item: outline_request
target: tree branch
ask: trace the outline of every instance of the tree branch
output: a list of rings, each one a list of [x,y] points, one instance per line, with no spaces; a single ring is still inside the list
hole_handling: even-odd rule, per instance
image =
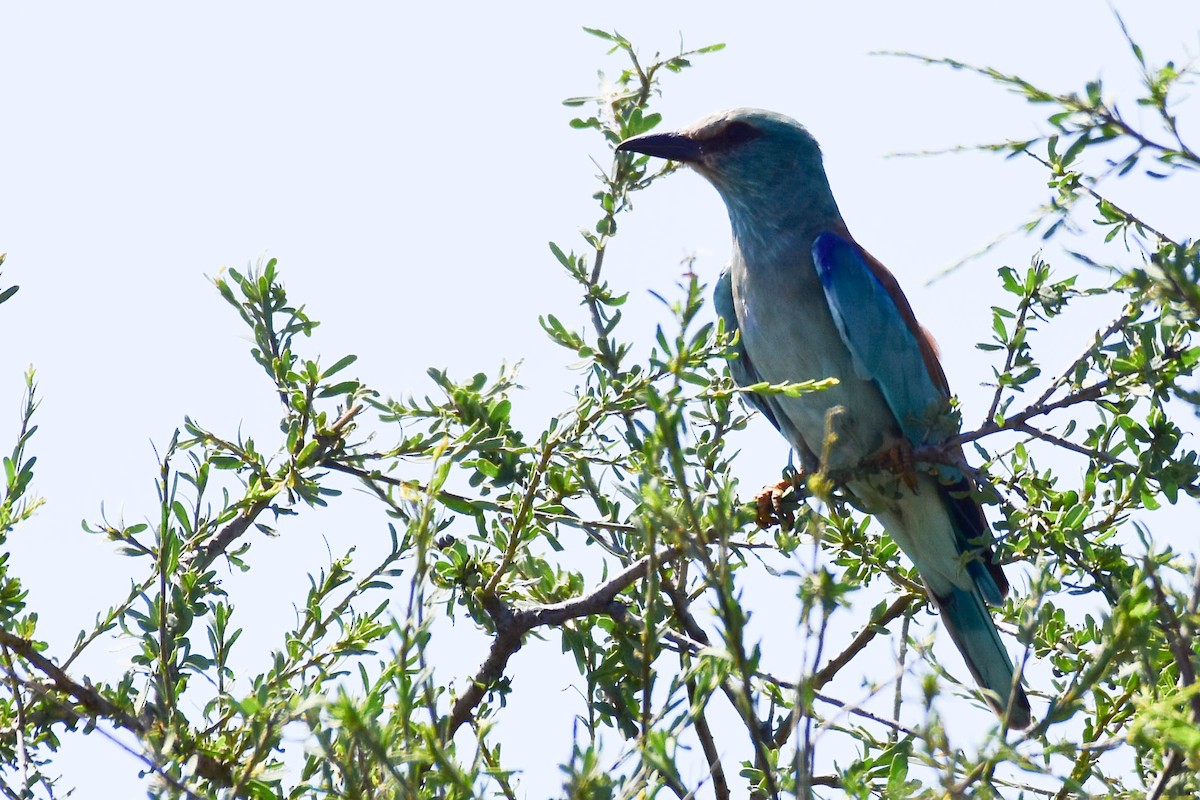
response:
[[[1084,446],[1045,431],[1040,430],[1026,423],[1015,424],[1015,429],[1028,434],[1033,437],[1086,456],[1094,460],[1114,465],[1130,466],[1121,459],[1096,449]]]
[[[204,546],[197,548],[188,565],[202,571],[207,568],[247,531],[261,513],[269,508],[276,494],[272,491],[268,496],[261,498],[250,505],[236,518],[227,524],[211,539]],[[319,434],[316,439],[320,444],[320,451],[313,456],[311,463],[322,463],[325,456],[342,437],[342,432],[364,409],[364,405],[356,403],[345,411],[326,431]]]
[[[689,700],[696,710],[693,716],[695,730],[712,777],[714,797],[718,800],[728,800],[731,796],[729,787],[720,758],[720,753],[709,725],[702,706],[698,707],[698,699],[695,680],[689,679],[686,683]]]
[[[954,436],[937,445],[918,449],[918,453],[926,450],[941,449],[974,441],[999,432],[1016,429],[1034,418],[1081,403],[1094,401],[1102,397],[1113,381],[1109,378],[1091,385],[1051,403],[1039,401],[1010,417],[1005,418],[1004,422],[999,424],[992,420],[988,420],[976,430]]]
[[[482,700],[486,692],[503,674],[509,659],[522,645],[524,635],[539,627],[560,625],[572,619],[598,614],[607,614],[618,619],[624,615],[624,607],[615,602],[616,595],[646,575],[651,561],[665,562],[677,558],[681,552],[679,548],[672,547],[643,557],[620,573],[588,594],[559,603],[514,609],[494,595],[483,598],[484,605],[496,626],[496,636],[486,658],[467,689],[455,702],[450,715],[444,719],[443,737],[448,741],[469,718],[473,710]]]
[[[827,664],[812,675],[808,682],[814,692],[824,686],[880,633],[884,631],[889,623],[903,615],[918,602],[924,599],[923,595],[905,594],[895,600],[879,615],[870,619],[845,649],[831,659]],[[780,748],[790,737],[795,725],[794,715],[789,715],[772,738],[772,743],[775,748]]]
[[[0,629],[0,643],[47,677],[58,691],[72,698],[95,718],[107,720],[140,736],[148,731],[142,721],[115,705],[93,688],[76,682],[52,661],[37,651],[33,642]]]
[[[0,629],[0,644],[9,650],[49,679],[53,689],[71,698],[88,712],[87,719],[91,722],[105,720],[136,735],[140,739],[145,739],[150,732],[149,726],[140,719],[114,704],[93,687],[78,683],[52,661],[38,652],[33,642]],[[196,760],[196,775],[227,787],[233,783],[232,771],[226,764],[202,752],[194,752],[193,756]],[[142,754],[138,754],[157,773],[174,784],[175,779],[163,771],[161,765]],[[49,688],[31,681],[22,680],[23,684],[44,692]],[[72,709],[67,707],[66,711],[74,716],[80,716]],[[11,669],[9,674],[15,679],[19,679]],[[189,797],[195,795],[188,790]]]

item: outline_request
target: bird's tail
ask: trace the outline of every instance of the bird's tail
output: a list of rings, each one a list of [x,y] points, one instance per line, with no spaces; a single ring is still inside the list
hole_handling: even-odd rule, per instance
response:
[[[1031,709],[1028,698],[1019,683],[1014,688],[1014,667],[988,609],[977,590],[966,590],[955,587],[948,596],[934,598],[945,626],[963,657],[971,673],[979,685],[986,690],[985,698],[1002,719],[1007,715],[1008,728],[1025,729],[1031,724]]]

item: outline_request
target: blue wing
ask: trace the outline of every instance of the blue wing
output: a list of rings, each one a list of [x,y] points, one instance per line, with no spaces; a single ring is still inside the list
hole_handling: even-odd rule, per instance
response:
[[[852,357],[854,369],[860,378],[875,382],[892,411],[903,434],[915,447],[938,441],[930,422],[946,404],[949,396],[940,383],[944,380],[939,366],[936,378],[913,328],[915,321],[901,312],[898,302],[855,244],[832,232],[821,233],[812,244],[812,255],[833,319]],[[985,557],[992,536],[977,501],[971,497],[971,485],[957,469],[943,468],[942,497],[953,522],[959,554],[978,554]],[[975,556],[966,565],[987,603],[1000,604],[1007,589],[1007,582],[998,566]]]
[[[854,368],[860,378],[874,381],[884,396],[906,438],[916,447],[928,443],[931,416],[946,405],[947,396],[931,375],[926,357],[910,324],[901,313],[895,300],[870,267],[857,246],[836,234],[827,232],[819,235],[813,243],[812,254],[835,323],[852,356]]]

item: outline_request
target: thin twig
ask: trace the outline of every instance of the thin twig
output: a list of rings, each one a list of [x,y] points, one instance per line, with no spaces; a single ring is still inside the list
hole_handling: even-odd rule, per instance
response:
[[[16,674],[9,649],[6,644],[0,646],[5,666],[10,678],[13,702],[16,712],[16,753],[19,772],[22,786],[29,787],[29,757],[27,743],[25,737],[26,715],[22,689],[20,682]]]
[[[262,513],[271,506],[276,495],[284,484],[280,483],[272,490],[268,490],[267,494],[246,507],[239,516],[229,523],[191,557],[189,566],[202,572],[227,550],[231,544],[242,536]],[[328,453],[340,439],[343,431],[364,409],[363,404],[355,404],[349,408],[329,427],[328,431],[317,437],[321,450]],[[314,458],[312,463],[319,463],[324,459],[319,452]]]
[[[889,623],[905,614],[915,605],[925,599],[923,595],[906,594],[896,599],[880,615],[871,617],[847,647],[813,675],[812,684],[815,688],[821,688],[826,684],[879,634]]]
[[[1047,387],[1032,405],[1033,408],[1045,404],[1056,391],[1063,385],[1067,383],[1076,372],[1081,364],[1089,363],[1096,353],[1102,348],[1109,337],[1126,327],[1139,313],[1138,309],[1132,303],[1102,331],[1098,331],[1093,338],[1093,344],[1070,365],[1059,374]]]
[[[1163,768],[1147,796],[1147,800],[1158,800],[1163,796],[1168,784],[1182,765],[1184,760],[1179,750],[1171,750],[1164,762]]]
[[[485,607],[496,626],[496,637],[485,660],[468,688],[455,702],[450,715],[444,719],[443,738],[448,742],[463,723],[467,722],[473,710],[483,698],[486,692],[502,675],[509,659],[522,645],[524,635],[538,627],[560,625],[570,620],[596,614],[606,614],[619,617],[624,615],[624,607],[615,603],[615,596],[646,575],[653,556],[648,555],[638,560],[616,576],[587,594],[564,602],[514,609],[495,596],[484,599]],[[680,550],[672,546],[652,555],[660,562],[672,560],[680,555]]]
[[[869,619],[850,643],[823,667],[814,672],[808,682],[815,693],[827,684],[869,644],[879,633],[883,632],[889,623],[908,612],[924,596],[912,594],[905,594],[895,600],[880,614]],[[789,715],[772,738],[772,745],[776,748],[782,747],[790,737],[794,729],[795,723],[794,715]]]
[[[921,738],[919,732],[901,724],[896,721],[882,717],[859,707],[818,692],[813,695],[815,699],[834,706],[849,714],[867,719],[882,725],[894,731],[916,738]]]
[[[1014,333],[1007,343],[1006,350],[1005,362],[999,374],[1004,376],[1012,369],[1015,358],[1020,348],[1019,344],[1021,340],[1017,334],[1024,328],[1028,314],[1032,304],[1032,297],[1024,296],[1020,300],[1018,314],[1013,327]],[[997,385],[987,413],[984,420],[993,420],[1004,393],[1005,385],[1002,381],[997,381]]]
[[[696,709],[693,715],[693,723],[713,781],[713,789],[715,800],[729,800],[731,794],[714,737],[710,728],[702,705],[699,705],[695,680],[690,678],[686,683],[689,699],[692,705]]]
[[[915,450],[914,455],[919,460],[924,451],[942,449],[971,442],[999,432],[1012,430],[1034,418],[1081,403],[1094,401],[1103,396],[1113,381],[1110,377],[1098,382],[1051,403],[1035,403],[1017,414],[1005,418],[1001,425],[990,419],[975,430],[952,437],[940,444]]]
[[[428,488],[416,481],[398,478],[375,471],[367,470],[332,458],[328,458],[321,462],[322,467],[355,476],[369,484],[380,483],[398,488],[423,494],[429,494]],[[626,523],[586,519],[567,513],[552,513],[534,509],[533,516],[542,522],[559,523],[583,530],[602,529],[628,533],[636,531],[636,526]],[[515,513],[514,507],[486,499],[471,497],[440,489],[436,494],[435,499],[474,506],[482,511],[501,513]]]
[[[814,692],[814,698],[839,708],[850,714],[870,720],[907,735],[918,737],[918,732],[893,720],[887,719],[819,692]],[[667,642],[680,650],[686,650],[696,654],[707,648],[707,646],[676,631],[666,630],[663,635]],[[757,670],[753,674],[756,678],[766,681],[786,691],[794,692],[799,685],[795,682],[782,679],[765,671]]]
[[[903,701],[903,681],[905,673],[906,661],[909,648],[908,646],[909,634],[913,615],[905,612],[899,637],[899,654],[893,704],[893,719],[899,719]],[[894,730],[888,737],[893,744],[898,740]]]
[[[1036,428],[1026,423],[1019,423],[1013,426],[1017,430],[1026,433],[1035,438],[1043,440],[1061,447],[1086,456],[1094,460],[1113,465],[1131,466],[1121,459],[1099,450],[1084,446],[1042,430]]]
[[[86,719],[92,721],[105,720],[136,735],[142,740],[150,733],[150,729],[143,721],[111,702],[95,688],[78,683],[49,659],[37,651],[33,642],[0,629],[0,644],[11,651],[50,680],[54,690],[72,698],[89,713]],[[216,759],[203,753],[195,753],[197,775],[228,786],[233,780],[228,766]],[[38,691],[49,692],[49,688],[35,681],[20,679],[22,684]],[[83,716],[69,708],[64,708],[68,713],[75,717]],[[149,760],[157,772],[162,772],[162,767]],[[172,779],[164,773],[164,778]],[[16,676],[10,670],[10,676]]]

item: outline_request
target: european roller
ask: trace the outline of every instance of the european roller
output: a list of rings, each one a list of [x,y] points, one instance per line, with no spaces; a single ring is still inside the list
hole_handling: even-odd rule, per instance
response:
[[[727,206],[733,234],[733,260],[716,285],[715,307],[730,331],[740,331],[738,357],[730,364],[734,380],[743,386],[836,378],[832,388],[799,396],[751,395],[750,399],[791,444],[806,471],[841,477],[857,504],[876,517],[914,563],[947,629],[988,702],[1011,728],[1026,728],[1032,719],[1029,703],[987,607],[1002,603],[1009,584],[990,550],[991,531],[962,471],[952,465],[907,465],[895,470],[880,469],[880,463],[903,462],[913,449],[939,444],[956,431],[947,425],[950,391],[932,339],[918,323],[893,274],[855,242],[841,216],[827,180],[818,143],[802,125],[783,115],[756,109],[737,109],[713,115],[677,132],[644,134],[622,142],[617,149],[689,164],[715,187]],[[948,461],[962,463],[961,447],[954,447]]]

